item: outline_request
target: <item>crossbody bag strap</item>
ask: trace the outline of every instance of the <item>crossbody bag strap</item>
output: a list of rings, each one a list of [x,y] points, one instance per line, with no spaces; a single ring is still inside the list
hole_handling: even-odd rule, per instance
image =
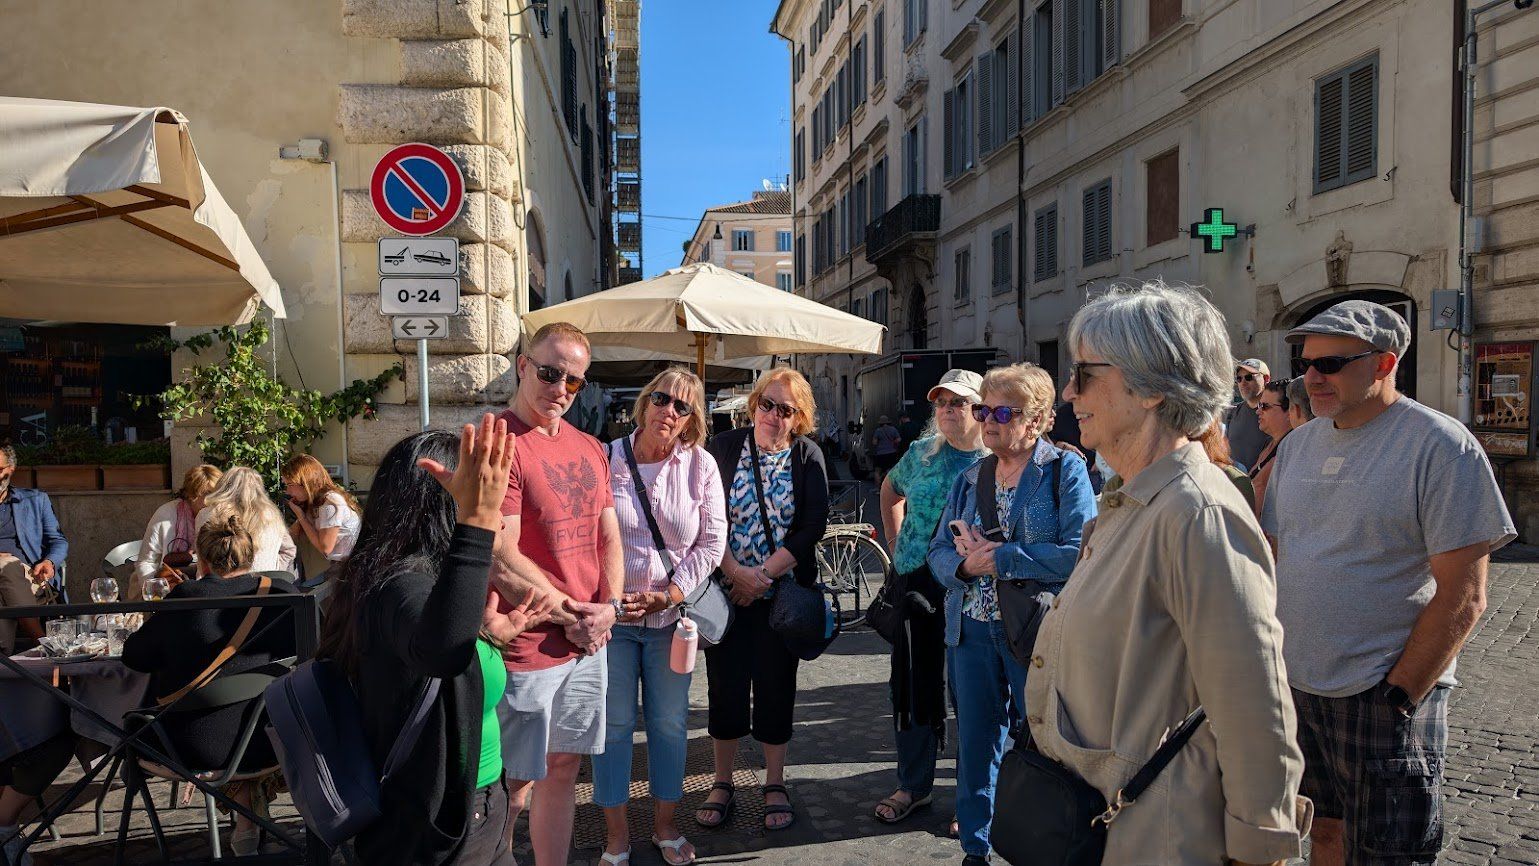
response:
[[[1118,791],[1114,801],[1103,814],[1094,820],[1103,824],[1110,824],[1121,810],[1135,802],[1184,747],[1206,719],[1205,709],[1199,706],[1170,734],[1151,757],[1122,789]]]
[[[425,719],[437,697],[441,686],[441,679],[435,677],[427,680],[415,706],[400,730],[387,756],[380,781],[382,786],[385,784],[415,746],[425,726]]]
[[[1000,532],[996,490],[996,476],[998,461],[996,456],[990,455],[980,460],[976,499],[977,511],[984,535],[992,540],[996,540]]]
[[[667,546],[651,508],[649,497],[634,454],[630,436],[621,438],[623,453],[629,469],[640,505],[655,546],[665,567],[666,577],[672,579],[675,569],[667,550]]]
[[[759,453],[751,430],[748,437],[752,478],[754,484],[761,524],[772,554],[779,546],[774,536],[768,515],[763,483],[759,465]]]
[[[221,649],[212,662],[197,676],[190,682],[175,692],[158,700],[156,704],[163,707],[174,703],[185,695],[209,682],[223,665],[238,652],[254,627],[261,613],[261,607],[251,607],[247,612],[241,623],[227,645]],[[268,595],[272,585],[271,578],[264,575],[260,578],[256,596],[260,597]]]

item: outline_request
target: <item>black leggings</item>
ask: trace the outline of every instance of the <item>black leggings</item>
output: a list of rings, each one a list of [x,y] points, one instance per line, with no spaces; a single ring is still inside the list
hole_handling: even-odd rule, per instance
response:
[[[782,745],[791,739],[799,659],[789,651],[769,625],[770,600],[759,600],[746,607],[738,607],[732,624],[721,643],[705,650],[708,684],[708,732],[714,739],[733,740],[750,734],[763,745]]]
[[[65,768],[74,752],[76,736],[67,732],[59,734],[40,744],[0,762],[0,786],[13,787],[19,792],[31,797],[40,797]]]

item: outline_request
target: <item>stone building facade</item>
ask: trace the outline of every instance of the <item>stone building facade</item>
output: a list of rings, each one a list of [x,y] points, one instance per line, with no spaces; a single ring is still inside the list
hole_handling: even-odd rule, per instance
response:
[[[428,375],[434,425],[449,426],[505,403],[515,387],[513,363],[522,311],[597,291],[612,283],[614,249],[610,64],[615,32],[605,7],[634,0],[561,0],[535,4],[482,0],[216,0],[190,8],[174,0],[105,5],[87,0],[4,3],[8,32],[0,56],[7,94],[89,102],[176,107],[188,117],[205,166],[236,211],[282,290],[290,318],[275,323],[279,372],[291,381],[327,391],[403,362],[408,376],[384,394],[379,418],[332,430],[313,450],[364,489],[387,446],[418,427],[415,344],[392,341],[388,319],[379,313],[376,240],[392,233],[374,214],[366,192],[373,166],[391,146],[417,140],[442,147],[458,161],[467,183],[467,203],[461,216],[442,233],[461,240],[462,305],[446,339],[431,342]],[[316,137],[329,145],[325,162],[281,158],[279,148]],[[172,470],[179,472],[195,455],[182,447]],[[190,443],[193,431],[182,427],[175,440]]]
[[[709,208],[705,210],[691,238],[684,242],[681,265],[708,262],[741,274],[769,286],[791,291],[794,277],[792,224],[789,192],[781,190],[755,191],[749,200]]]

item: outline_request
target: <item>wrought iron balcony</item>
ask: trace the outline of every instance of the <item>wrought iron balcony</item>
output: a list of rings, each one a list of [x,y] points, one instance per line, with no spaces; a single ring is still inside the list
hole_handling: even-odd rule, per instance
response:
[[[866,259],[873,264],[909,253],[918,243],[933,243],[940,224],[940,196],[936,194],[915,194],[907,197],[878,217],[866,229]]]

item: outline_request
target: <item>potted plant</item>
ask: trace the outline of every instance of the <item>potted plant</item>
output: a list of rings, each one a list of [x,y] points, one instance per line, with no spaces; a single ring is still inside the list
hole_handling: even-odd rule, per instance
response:
[[[76,491],[100,489],[100,473],[98,457],[103,444],[90,429],[82,426],[65,426],[57,429],[46,444],[27,449],[26,460],[19,454],[18,459],[29,464],[33,467],[36,487],[46,491]]]
[[[170,451],[168,439],[144,442],[122,443],[102,447],[99,456],[103,490],[164,490],[170,487]]]

